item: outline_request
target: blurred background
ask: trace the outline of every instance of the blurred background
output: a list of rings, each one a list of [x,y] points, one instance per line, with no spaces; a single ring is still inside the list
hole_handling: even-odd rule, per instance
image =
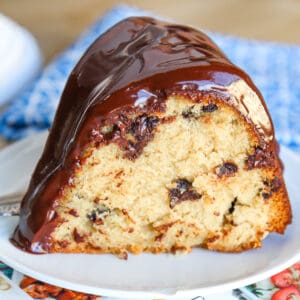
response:
[[[244,38],[268,41],[273,41],[300,45],[300,0],[184,0],[180,1],[164,0],[125,0],[121,1],[109,0],[0,0],[0,114],[4,112],[9,102],[19,97],[34,80],[45,66],[52,61],[54,57],[61,53],[81,35],[92,24],[117,4],[127,4],[167,18],[174,19],[179,23],[188,24],[198,28]],[[49,126],[52,118],[47,116],[48,112],[36,120],[41,110],[48,101],[40,102],[44,105],[35,106],[23,105],[28,100],[20,101],[19,110],[24,111],[24,115],[15,113],[15,106],[12,107],[5,120],[12,120],[12,124],[0,122],[0,148],[4,147],[9,140],[18,139],[30,134],[26,127],[40,122]],[[267,60],[273,69],[274,60],[270,61],[268,55]],[[54,107],[47,107],[50,113],[54,114]],[[24,135],[19,135],[18,130],[24,128]],[[44,91],[41,82],[40,99]],[[31,105],[36,101],[28,96]],[[61,92],[60,90],[56,92],[56,101]],[[60,81],[62,90],[64,82]],[[16,23],[11,22],[6,16]],[[4,134],[5,130],[10,132]],[[54,83],[54,88],[58,85]],[[7,138],[5,142],[3,136]]]
[[[166,17],[173,18],[179,22],[186,23],[197,27],[219,32],[250,38],[295,43],[300,43],[300,0],[184,0],[180,1],[164,0],[124,0],[120,3],[133,5],[148,10]],[[37,39],[47,63],[53,56],[61,51],[79,36],[93,21],[120,1],[107,0],[10,0],[0,0],[0,11],[18,22],[32,32]]]

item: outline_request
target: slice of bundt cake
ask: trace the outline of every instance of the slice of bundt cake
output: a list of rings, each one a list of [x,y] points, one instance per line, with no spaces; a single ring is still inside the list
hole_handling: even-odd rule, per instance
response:
[[[195,246],[222,251],[240,251],[261,246],[261,241],[270,232],[282,233],[291,220],[291,210],[282,174],[282,166],[278,157],[278,149],[271,120],[261,95],[246,74],[231,63],[221,51],[205,34],[189,27],[170,24],[147,18],[129,18],[117,24],[94,42],[73,70],[67,83],[44,151],[32,177],[30,185],[21,206],[20,221],[11,240],[22,249],[36,253],[62,252],[111,253],[126,257],[127,253],[189,251]]]

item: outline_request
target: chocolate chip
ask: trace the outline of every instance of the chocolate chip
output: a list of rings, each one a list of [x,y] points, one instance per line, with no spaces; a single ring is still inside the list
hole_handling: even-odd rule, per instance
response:
[[[140,154],[142,151],[143,147],[141,147],[141,143],[136,143],[130,140],[127,140],[126,142],[125,140],[121,146],[122,148],[125,152],[125,157],[131,160],[133,160],[137,158]]]
[[[133,134],[135,138],[139,141],[146,138],[151,134],[153,130],[157,125],[160,119],[156,116],[149,116],[145,113],[135,118],[131,124],[129,131],[129,132]]]
[[[206,113],[210,113],[218,109],[218,106],[216,104],[212,103],[211,103],[207,105],[202,107],[202,111]]]
[[[192,200],[190,201],[201,199],[202,195],[192,189],[192,184],[188,181],[185,179],[178,179],[176,182],[176,188],[172,189],[169,191],[170,203],[170,208],[174,208],[176,204],[177,204],[183,201]]]
[[[89,141],[92,142],[92,141],[96,143],[99,143],[103,141],[104,139],[103,134],[98,130],[94,128],[95,129],[92,129],[89,133]]]
[[[96,220],[97,216],[95,211],[93,209],[93,211],[88,214],[87,213],[87,217],[90,221],[94,222]]]
[[[189,119],[190,118],[194,118],[198,117],[193,110],[195,106],[193,106],[189,107],[185,112],[184,110],[182,113],[183,118]]]
[[[274,167],[274,157],[272,152],[268,150],[266,150],[260,147],[256,147],[253,154],[248,156],[247,160],[246,158],[246,163],[248,170],[250,170],[254,168],[270,167]]]
[[[113,125],[114,126],[113,130],[115,130],[126,131],[126,130],[130,124],[130,119],[126,116],[123,114],[117,114],[119,115],[115,115],[112,119]]]
[[[125,135],[127,130],[130,125],[130,119],[126,116],[123,114],[116,114],[111,117],[111,118],[106,120],[101,129],[101,133],[103,137],[104,142],[108,143],[109,142],[113,141],[115,142],[120,139]]]
[[[91,222],[95,222],[98,220],[96,219],[101,219],[105,217],[111,213],[111,210],[109,208],[105,207],[99,207],[93,210],[89,213],[88,212],[87,217]]]
[[[265,200],[266,199],[270,198],[272,196],[272,192],[268,193],[264,192],[263,191],[262,196]]]
[[[235,173],[237,172],[238,168],[236,164],[229,162],[227,162],[217,167],[216,172],[219,177],[225,176],[229,177],[234,176]]]
[[[144,148],[153,137],[153,131],[159,122],[159,118],[155,116],[150,116],[144,113],[133,120],[128,128],[126,132],[133,134],[134,140],[128,138],[128,137],[121,134],[116,140],[119,144],[121,148],[125,153],[125,157],[131,160],[135,160],[142,152]]]
[[[182,116],[187,119],[195,117],[193,113],[190,111],[184,111],[183,113],[182,111]]]
[[[281,180],[279,178],[275,177],[270,181],[267,180],[263,181],[264,185],[266,186],[265,190],[262,194],[262,196],[265,200],[266,199],[270,198],[273,194],[275,192],[279,191],[281,187]]]
[[[229,213],[232,214],[234,212],[235,206],[237,202],[238,198],[236,196],[231,203],[231,207],[229,209]]]
[[[77,230],[77,228],[74,228],[73,234],[74,240],[78,243],[84,242],[84,235],[81,235]]]
[[[148,100],[146,106],[142,109],[139,107],[131,108],[133,107],[124,107],[115,110],[107,116],[107,118],[103,120],[99,120],[100,123],[97,128],[93,129],[89,132],[89,141],[94,143],[97,148],[101,144],[116,143],[124,153],[124,157],[131,160],[135,160],[142,152],[144,148],[154,136],[153,131],[160,121],[160,118],[151,114],[162,112],[166,110],[165,98],[160,99],[163,101],[156,101],[159,100],[155,97]],[[165,90],[157,91],[159,95],[165,95]],[[173,118],[167,119],[165,117],[164,122],[171,122]],[[136,114],[141,114],[134,118],[133,118]],[[145,113],[146,110],[149,114]]]
[[[281,189],[281,180],[278,178],[276,177],[272,179],[270,183],[271,189],[272,192],[276,192],[279,191],[280,187]]]
[[[57,242],[61,248],[65,248],[71,243],[69,241],[63,240],[61,241],[57,241]]]
[[[192,186],[191,182],[187,181],[189,180],[183,179],[179,179],[176,181],[176,185],[177,187],[182,193],[186,191]]]
[[[68,213],[74,216],[74,217],[78,217],[79,215],[76,209],[70,209]]]
[[[112,211],[108,208],[97,208],[96,213],[97,211],[97,215],[98,215],[104,216],[102,215],[106,216],[107,215]]]

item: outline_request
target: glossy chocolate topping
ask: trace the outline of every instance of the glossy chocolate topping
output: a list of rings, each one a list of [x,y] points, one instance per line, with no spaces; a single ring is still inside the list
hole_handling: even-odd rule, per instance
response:
[[[24,250],[36,253],[45,253],[51,250],[50,234],[59,221],[55,213],[55,206],[66,185],[72,185],[72,176],[76,168],[80,167],[83,150],[93,141],[95,131],[106,118],[117,110],[139,108],[146,111],[163,109],[163,104],[167,96],[171,94],[182,93],[194,98],[206,93],[214,93],[222,100],[235,107],[255,129],[262,143],[261,147],[266,147],[277,153],[276,144],[273,137],[273,127],[262,97],[246,74],[230,62],[222,52],[205,34],[189,27],[170,24],[144,17],[140,18],[128,18],[117,24],[97,39],[83,56],[70,75],[62,96],[43,154],[34,172],[27,192],[21,206],[20,222],[13,235],[12,242]],[[238,97],[233,96],[229,87],[240,81],[247,85],[255,96],[251,103],[245,101],[243,93]]]

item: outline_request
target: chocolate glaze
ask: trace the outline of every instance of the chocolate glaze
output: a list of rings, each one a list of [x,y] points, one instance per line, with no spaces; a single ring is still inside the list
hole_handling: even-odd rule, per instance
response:
[[[72,176],[75,169],[80,167],[83,151],[89,144],[97,139],[97,129],[109,116],[118,118],[120,109],[128,110],[137,108],[145,112],[164,110],[164,101],[168,95],[182,93],[197,101],[210,92],[219,99],[235,107],[249,123],[253,124],[263,147],[267,147],[272,152],[277,153],[276,143],[273,137],[273,126],[261,95],[246,74],[231,63],[217,46],[203,33],[186,26],[169,24],[145,17],[127,19],[114,26],[95,41],[83,56],[70,75],[65,88],[43,153],[31,179],[30,185],[21,205],[20,222],[11,239],[14,244],[26,251],[37,253],[51,252],[51,241],[50,234],[60,221],[55,212],[59,197],[64,193],[64,186],[72,184]],[[229,85],[242,79],[262,101],[259,107],[246,103],[242,97],[236,98],[226,89]],[[255,121],[251,120],[253,114],[258,116]]]

